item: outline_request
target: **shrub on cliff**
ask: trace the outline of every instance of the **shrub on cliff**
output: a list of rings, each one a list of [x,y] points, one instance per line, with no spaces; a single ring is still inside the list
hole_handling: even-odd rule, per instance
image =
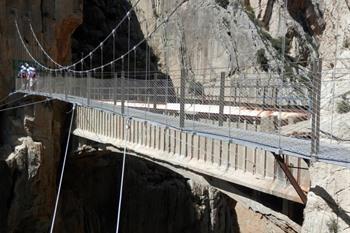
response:
[[[350,104],[348,100],[344,98],[339,102],[337,103],[337,107],[336,109],[338,113],[342,114],[350,112]]]

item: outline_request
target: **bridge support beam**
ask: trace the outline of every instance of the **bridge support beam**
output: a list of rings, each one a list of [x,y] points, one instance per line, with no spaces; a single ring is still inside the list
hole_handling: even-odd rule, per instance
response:
[[[273,153],[274,156],[277,162],[285,174],[291,184],[296,191],[303,203],[306,204],[307,200],[307,197],[303,190],[301,188],[291,172],[288,167],[285,163],[283,158],[282,156],[275,153]]]

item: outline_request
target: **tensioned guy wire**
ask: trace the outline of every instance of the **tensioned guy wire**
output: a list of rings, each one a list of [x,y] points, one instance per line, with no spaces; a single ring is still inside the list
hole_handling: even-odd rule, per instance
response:
[[[71,134],[75,112],[76,104],[73,105],[73,106],[70,123],[66,145],[64,159],[63,157],[63,162],[61,172],[58,189],[56,198],[54,211],[52,220],[51,224],[50,233],[53,233],[55,221],[57,213],[58,205],[60,197],[63,179],[65,168],[68,152],[69,145]]]
[[[39,101],[30,103],[17,106],[5,108],[4,109],[0,109],[0,112],[2,112],[16,109],[25,107],[34,105],[46,102],[51,101],[51,99],[47,99],[45,100]]]
[[[184,2],[189,1],[187,0],[183,0],[176,6],[166,18],[165,20],[161,22],[158,26],[155,27],[153,31],[152,31],[145,37],[134,46],[135,48],[139,47],[142,43],[146,41],[164,24],[168,22],[170,17],[172,17],[175,13],[181,6]],[[35,59],[31,54],[29,50],[24,42],[19,30],[18,26],[17,21],[15,21],[17,29],[17,33],[18,33],[21,40],[22,44],[25,48],[26,51],[31,58],[37,65],[45,70],[53,71],[60,70],[65,70],[61,68],[59,69],[53,69],[45,66]],[[99,67],[96,67],[89,70],[79,71],[75,71],[75,70],[72,72],[82,73],[86,72],[85,73],[93,71],[100,70],[105,67],[112,65],[116,62],[121,60],[126,56],[130,54],[133,50],[130,50],[125,53],[119,57]]]
[[[89,58],[89,55],[84,56],[81,60],[77,61],[77,62],[67,66],[64,66],[55,61],[45,50],[38,39],[37,38],[31,24],[30,25],[30,26],[32,33],[33,34],[37,44],[38,44],[40,48],[43,52],[46,57],[56,65],[60,68],[57,70],[64,70],[69,69],[73,67],[86,59]],[[116,26],[100,44],[92,50],[89,54],[93,54],[94,53],[100,48],[101,44],[103,45],[119,28],[125,20],[129,17],[130,13],[130,12],[134,11],[137,5],[139,4],[140,0],[138,0],[128,11],[124,17],[122,19]],[[73,70],[74,71],[75,71],[74,67]]]
[[[127,84],[128,82],[127,89],[127,102],[130,102],[130,87],[131,89],[130,80],[130,55],[132,54],[128,54],[127,57],[127,73],[128,71],[127,78]],[[131,37],[131,18],[129,14],[128,16],[128,51],[130,51]],[[129,108],[126,109],[129,111]]]
[[[131,120],[130,117],[127,121],[126,125],[124,125],[126,131],[124,139],[125,143],[124,145],[123,156],[122,168],[120,186],[119,196],[118,205],[117,221],[116,226],[116,233],[119,233],[120,221],[121,212],[121,208],[123,193],[124,181],[125,173],[126,159],[126,155],[127,141],[129,136],[131,124]]]

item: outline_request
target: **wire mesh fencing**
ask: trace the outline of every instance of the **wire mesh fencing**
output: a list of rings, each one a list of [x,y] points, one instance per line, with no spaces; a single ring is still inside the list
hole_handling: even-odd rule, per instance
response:
[[[173,72],[171,77],[160,72],[119,72],[104,74],[94,72],[87,75],[66,72],[52,73],[41,72],[39,77],[29,86],[26,80],[17,79],[16,86],[17,90],[35,91],[74,97],[78,100],[89,105],[94,101],[99,105],[109,105],[126,115],[153,121],[173,127],[201,134],[206,134],[216,137],[225,137],[229,140],[234,140],[258,145],[262,148],[274,148],[277,152],[301,155],[306,157],[317,156],[320,150],[320,135],[322,131],[321,106],[321,83],[320,72],[314,71],[308,78],[285,75],[283,79],[279,73],[247,73],[233,74],[222,72],[217,72],[189,74],[183,71]],[[325,146],[321,146],[321,151],[332,150],[327,141],[322,140]]]

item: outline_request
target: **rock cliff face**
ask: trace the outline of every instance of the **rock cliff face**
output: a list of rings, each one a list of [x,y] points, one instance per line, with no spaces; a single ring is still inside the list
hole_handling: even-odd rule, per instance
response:
[[[47,63],[47,61],[37,47],[31,34],[29,24],[29,19],[32,24],[37,35],[40,41],[42,41],[50,55],[59,62],[64,64],[70,62],[71,58],[71,42],[70,38],[77,26],[81,24],[82,20],[82,0],[65,0],[61,1],[47,0],[33,0],[29,1],[11,0],[2,0],[0,4],[0,71],[1,80],[0,97],[7,95],[13,89],[14,85],[13,79],[16,74],[16,60],[22,60],[30,61],[31,59],[26,55],[22,46],[18,38],[15,26],[15,19],[17,19],[20,29],[24,36],[24,39],[31,51],[40,62]]]
[[[198,1],[185,1],[173,18],[170,19],[169,23],[154,35],[151,44],[160,60],[160,64],[164,69],[177,70],[185,67],[190,77],[197,78],[204,76],[218,76],[220,71],[229,69],[228,76],[246,72],[252,73],[265,72],[280,72],[282,64],[282,37],[286,36],[286,61],[285,70],[292,75],[298,72],[300,76],[303,72],[318,56],[317,47],[318,43],[313,35],[321,35],[326,25],[319,8],[310,1],[290,1],[287,8],[283,7],[283,1],[268,0],[262,1],[228,1],[200,0]],[[159,1],[141,1],[136,12],[143,31],[145,35],[152,31],[156,23],[164,20],[168,12],[175,8],[179,2]],[[265,56],[265,61],[263,65],[259,56]],[[259,54],[259,50],[264,52]]]
[[[308,201],[304,212],[305,218],[302,229],[302,232],[309,233],[334,233],[341,232],[345,233],[350,232],[350,201],[349,197],[350,187],[350,170],[345,168],[321,163],[315,163],[310,169],[310,175],[312,182],[310,191],[308,195]]]
[[[0,214],[1,218],[0,227],[0,232],[43,232],[47,229],[52,210],[54,204],[56,189],[56,175],[61,156],[62,148],[61,144],[65,139],[65,120],[68,115],[65,113],[70,110],[67,105],[56,102],[50,102],[50,103],[28,107],[23,109],[1,115],[2,129],[1,133],[0,152],[1,167],[0,171],[1,175],[0,181],[1,193],[1,198]],[[27,99],[21,103],[33,100]]]
[[[306,75],[312,61],[323,57],[323,80],[345,78],[344,82],[339,82],[335,85],[325,82],[322,91],[322,121],[329,121],[330,111],[335,104],[329,100],[335,95],[337,101],[349,97],[350,86],[347,81],[350,51],[350,5],[348,1],[330,0],[321,1],[311,0],[290,0],[285,8],[282,0],[248,0],[242,1],[218,0],[190,0],[184,2],[169,23],[155,34],[150,42],[153,69],[169,70],[172,77],[177,77],[180,69],[186,68],[189,79],[212,78],[213,83],[221,70],[229,71],[229,76],[245,72],[256,73],[280,72],[282,60],[286,59],[286,72]],[[0,160],[0,199],[6,201],[0,202],[0,232],[47,232],[54,203],[58,170],[61,158],[62,143],[65,136],[65,122],[67,106],[56,103],[52,105],[41,105],[8,115],[1,114],[3,129],[1,137]],[[188,181],[177,174],[142,161],[130,160],[131,168],[127,174],[128,184],[123,209],[127,220],[121,226],[125,232],[147,232],[156,229],[160,232],[170,232],[169,226],[177,232],[230,232],[235,231],[250,232],[264,229],[271,232],[284,231],[269,221],[262,221],[263,216],[243,208],[233,200],[211,188],[198,185],[189,185]],[[115,18],[119,19],[136,0],[113,3],[109,1],[75,0],[70,1],[36,0],[31,1],[3,0],[0,4],[0,98],[13,88],[13,60],[29,60],[18,43],[16,32],[13,21],[16,16],[26,41],[41,62],[47,62],[34,46],[27,22],[30,18],[36,32],[50,54],[61,63],[67,63],[80,57],[82,52],[87,53],[102,39],[115,24]],[[69,177],[63,190],[62,203],[59,214],[57,232],[110,232],[114,225],[115,209],[107,205],[111,203],[116,206],[117,185],[120,163],[119,157],[103,152],[91,151],[85,154],[76,155],[69,163],[67,173]],[[315,225],[327,230],[348,230],[348,186],[335,180],[348,180],[348,170],[318,164],[311,170],[313,186],[305,213],[304,232],[313,232]],[[141,0],[136,12],[136,17],[132,16],[132,45],[153,30],[157,22],[161,22],[179,2],[166,0]],[[333,133],[341,138],[348,138],[348,115],[335,114],[338,123],[333,126]],[[124,24],[117,44],[118,54],[127,50],[126,28]],[[142,214],[152,208],[160,208],[158,212],[151,213],[152,222],[147,222]],[[144,70],[145,47],[138,51],[142,58],[136,64]],[[110,42],[104,49],[105,60],[112,58]],[[282,57],[282,36],[286,36],[286,57]],[[86,11],[88,15],[79,29],[74,31],[83,21],[82,11],[83,5],[87,7]],[[240,216],[255,220],[260,224],[253,226]],[[174,209],[184,214],[174,216]],[[106,215],[100,204],[108,210]],[[110,176],[110,180],[105,180],[106,174]],[[326,124],[324,131],[330,132]],[[74,32],[73,42],[69,39]],[[94,63],[99,64],[100,60],[96,59]],[[143,201],[147,197],[147,206]]]

